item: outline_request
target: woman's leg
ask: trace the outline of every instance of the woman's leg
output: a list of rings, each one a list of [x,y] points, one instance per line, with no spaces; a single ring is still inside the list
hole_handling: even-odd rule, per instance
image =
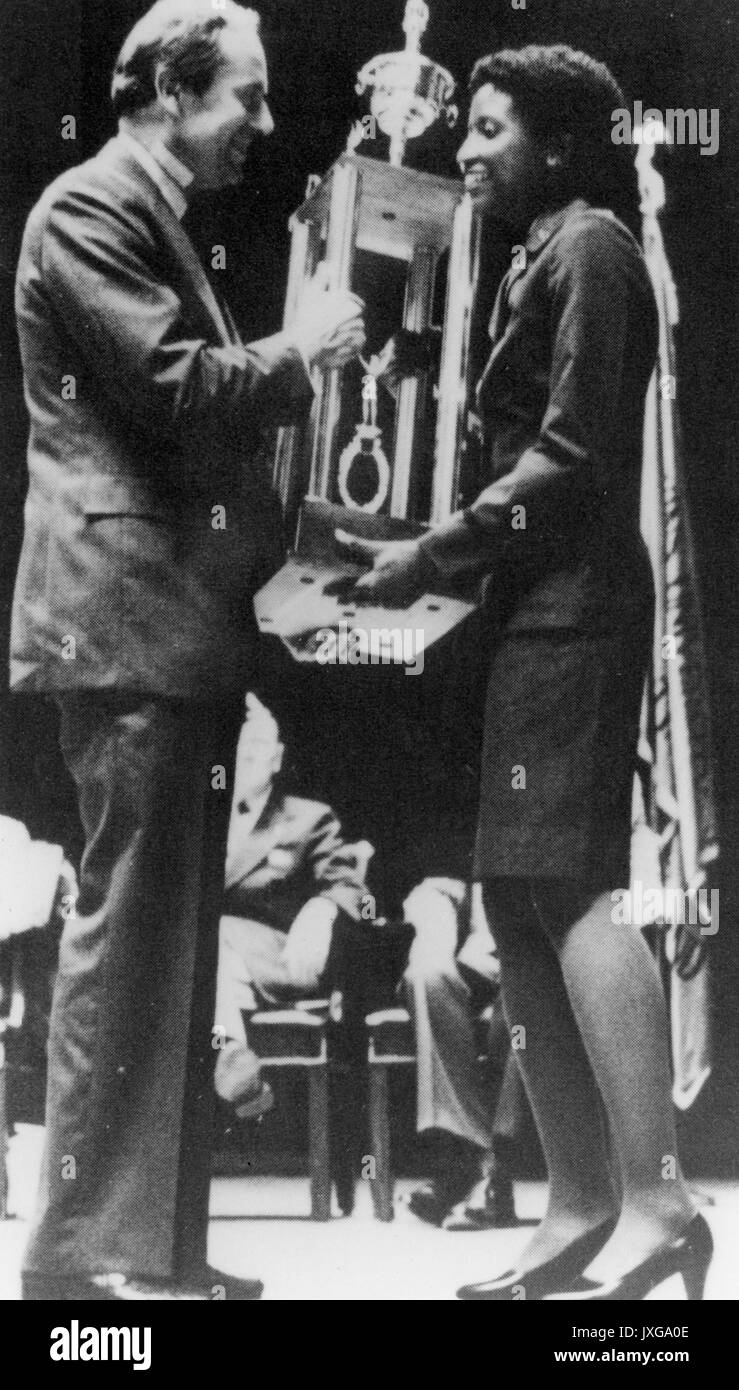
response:
[[[588,1273],[598,1279],[617,1277],[662,1242],[679,1234],[693,1215],[693,1207],[678,1162],[668,1057],[668,1034],[664,999],[653,960],[640,932],[613,919],[613,902],[608,892],[592,898],[587,908],[574,909],[573,888],[561,883],[531,881],[532,894],[543,925],[556,949],[565,986],[606,1108],[614,1156],[618,1164],[622,1196],[620,1221],[607,1245],[590,1266]]]
[[[520,1258],[521,1273],[557,1255],[570,1243],[617,1212],[617,1204],[610,1179],[600,1097],[564,983],[558,958],[532,902],[529,885],[525,879],[490,879],[484,883],[484,904],[501,959],[503,1006],[540,1135],[550,1177],[547,1214]]]

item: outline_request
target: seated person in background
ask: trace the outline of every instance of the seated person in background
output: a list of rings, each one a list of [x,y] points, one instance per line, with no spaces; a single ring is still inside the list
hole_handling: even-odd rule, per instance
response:
[[[62,846],[33,840],[23,822],[0,814],[0,941],[22,934],[32,929],[46,927],[56,905],[66,908],[66,915],[71,916],[78,890],[75,870],[65,858]]]
[[[450,1230],[516,1225],[513,1191],[513,1163],[525,1114],[525,1095],[503,1015],[498,992],[499,966],[495,944],[484,915],[479,884],[470,889],[460,881],[448,878],[427,878],[406,899],[403,912],[416,931],[404,980],[408,1007],[415,1024],[417,1060],[417,1126],[419,1133],[428,1132],[433,1142],[435,1176],[429,1185],[410,1194],[409,1207],[417,1217]],[[502,1077],[497,1095],[484,1078],[478,1061],[478,1016],[493,1001],[493,1013],[488,1040],[488,1056]],[[486,1180],[483,1205],[468,1205],[483,1176]]]
[[[0,1088],[3,1083],[3,1050],[6,1045],[8,1114],[9,1120],[42,1123],[48,1031],[53,983],[56,975],[59,937],[65,920],[74,915],[78,889],[75,871],[60,845],[32,839],[24,823],[0,814]],[[2,1100],[0,1096],[0,1208],[4,1180],[3,1123]]]
[[[355,846],[343,843],[339,821],[327,804],[283,794],[275,784],[282,765],[284,751],[275,719],[253,694],[246,696],[247,713],[237,748],[234,789],[227,851],[224,908],[220,924],[219,957],[214,1043],[218,1050],[214,1088],[222,1099],[235,1105],[240,1118],[252,1118],[272,1106],[271,1090],[260,1078],[258,1059],[248,1046],[242,1013],[291,1002],[319,992],[331,945],[333,925],[340,911],[359,921],[366,890],[365,875],[368,845],[364,841]]]

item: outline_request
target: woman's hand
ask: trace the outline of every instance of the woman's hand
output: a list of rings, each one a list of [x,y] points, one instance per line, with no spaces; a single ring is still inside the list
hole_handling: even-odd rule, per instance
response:
[[[373,566],[368,572],[356,580],[347,582],[348,587],[341,592],[343,600],[360,604],[381,606],[391,608],[408,608],[425,590],[426,568],[416,540],[375,541],[354,537],[343,531],[336,531],[335,536],[340,548],[347,558]]]
[[[440,331],[429,328],[421,332],[400,329],[388,340],[378,354],[373,356],[370,363],[372,374],[395,397],[404,377],[415,376],[430,369],[437,370],[440,352]]]

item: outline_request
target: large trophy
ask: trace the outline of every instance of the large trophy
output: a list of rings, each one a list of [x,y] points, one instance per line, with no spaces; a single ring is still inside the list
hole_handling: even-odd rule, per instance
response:
[[[360,261],[369,259],[381,281],[402,275],[396,326],[419,333],[432,327],[439,262],[447,261],[438,381],[429,369],[403,379],[384,429],[380,422],[377,381],[368,362],[322,375],[308,424],[279,430],[273,478],[296,543],[285,567],[256,595],[255,610],[261,631],[279,636],[298,661],[320,661],[327,632],[363,640],[372,661],[403,660],[397,633],[412,629],[417,649],[439,640],[471,612],[471,600],[450,589],[425,594],[405,610],[345,604],[335,593],[359,568],[344,558],[334,536],[337,529],[370,539],[397,539],[419,535],[425,525],[443,522],[457,506],[466,426],[470,327],[479,253],[479,225],[461,183],[402,166],[406,145],[442,117],[454,122],[452,75],[419,51],[429,12],[424,0],[408,0],[405,11],[406,49],[376,57],[358,73],[358,93],[369,92],[370,111],[360,126],[378,127],[389,139],[389,161],[355,154],[358,141],[353,131],[345,151],[290,218],[291,244],[284,322],[289,325],[302,288],[320,262],[327,264],[330,282],[338,289],[355,289]]]

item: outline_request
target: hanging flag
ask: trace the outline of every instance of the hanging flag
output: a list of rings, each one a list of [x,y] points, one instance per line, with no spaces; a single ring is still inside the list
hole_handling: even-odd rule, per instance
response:
[[[709,887],[708,871],[718,854],[706,655],[697,572],[682,459],[674,331],[678,318],[677,299],[658,218],[665,199],[664,181],[651,163],[656,145],[668,139],[663,127],[635,132],[641,201],[644,254],[657,301],[659,320],[659,354],[646,401],[640,523],[654,571],[656,602],[653,654],[643,702],[639,748],[639,769],[635,780],[631,899],[641,904],[640,922],[658,924],[658,953],[670,1003],[674,1104],[686,1111],[697,1096],[711,1071],[710,940],[719,928],[718,892]]]

